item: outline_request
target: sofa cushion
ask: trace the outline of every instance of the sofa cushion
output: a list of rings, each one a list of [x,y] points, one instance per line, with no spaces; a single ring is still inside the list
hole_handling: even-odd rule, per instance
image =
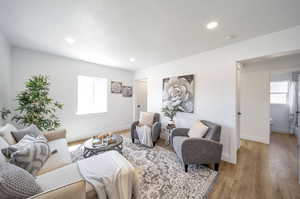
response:
[[[192,126],[188,132],[188,136],[192,138],[202,138],[207,133],[208,129],[208,127],[200,121],[196,121],[193,126]]]
[[[7,161],[6,157],[2,154],[1,150],[5,148],[9,147],[9,145],[6,140],[2,137],[0,135],[0,164],[6,162]]]
[[[43,191],[45,191],[69,184],[73,182],[75,182],[81,179],[83,179],[79,171],[77,163],[73,163],[43,174],[37,177],[36,182],[41,186]],[[86,185],[86,198],[88,199],[97,198],[97,194],[92,185],[87,182]]]
[[[23,129],[18,130],[16,131],[12,131],[12,134],[14,138],[17,141],[15,142],[19,142],[25,135],[29,135],[35,138],[39,136],[43,136],[44,138],[44,136],[40,130],[34,125],[33,124],[31,125],[30,126]]]
[[[8,143],[8,144],[13,145],[11,144],[16,144],[16,142],[11,132],[13,131],[17,131],[17,128],[10,124],[6,124],[5,126],[0,128],[0,136],[4,138]]]
[[[51,155],[41,169],[37,174],[37,175],[41,175],[42,174],[64,166],[68,164],[72,163],[72,162],[66,139],[58,139],[48,142],[51,151],[57,150],[57,152]]]
[[[16,144],[12,145],[7,148],[1,150],[4,155],[8,158],[10,163],[14,164],[26,170],[32,174],[35,175],[41,168],[47,160],[50,154],[50,149],[45,138],[43,137],[39,137],[35,138],[28,135],[25,135],[21,140],[21,141]]]
[[[0,163],[0,198],[3,199],[13,199],[11,198],[18,199],[24,199],[39,193],[43,191],[42,190],[41,187],[37,184],[33,176],[30,174],[25,170],[9,163]]]
[[[54,189],[58,187],[66,185],[77,181],[83,179],[80,174],[78,168],[77,163],[73,163],[64,166],[60,168],[47,172],[38,176],[36,176],[36,181],[41,187],[43,191]]]

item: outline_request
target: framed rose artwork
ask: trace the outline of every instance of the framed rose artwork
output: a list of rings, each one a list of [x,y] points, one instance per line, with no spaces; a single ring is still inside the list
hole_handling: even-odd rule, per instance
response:
[[[195,112],[194,111],[194,75],[186,75],[182,76],[178,76],[166,78],[163,79],[163,97],[162,99],[163,107],[175,107],[179,108],[182,112],[191,113]]]

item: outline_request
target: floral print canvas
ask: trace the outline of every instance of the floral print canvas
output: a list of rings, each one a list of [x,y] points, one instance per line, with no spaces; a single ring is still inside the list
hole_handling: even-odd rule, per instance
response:
[[[186,75],[182,76],[178,76],[166,78],[163,79],[163,107],[167,107],[168,106],[170,107],[179,106],[182,112],[191,113],[195,112],[194,111],[194,75]]]

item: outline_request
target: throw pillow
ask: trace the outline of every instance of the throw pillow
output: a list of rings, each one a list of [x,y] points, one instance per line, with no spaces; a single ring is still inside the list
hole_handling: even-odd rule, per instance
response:
[[[16,141],[17,142],[19,142],[25,135],[29,135],[35,138],[35,137],[42,136],[43,136],[42,132],[34,125],[33,124],[28,127],[23,129],[21,129],[17,131],[12,131],[12,134]]]
[[[143,125],[145,125],[152,126],[153,124],[154,117],[154,113],[148,112],[141,112],[140,115],[139,123]]]
[[[5,148],[9,147],[9,145],[4,138],[0,136],[0,150],[4,149]],[[3,163],[7,161],[5,156],[1,153],[0,154],[0,163]]]
[[[188,132],[188,136],[194,138],[202,138],[206,133],[208,129],[209,128],[200,121],[196,121],[193,126],[192,126]]]
[[[3,199],[24,199],[40,193],[42,192],[42,191],[41,187],[37,184],[33,176],[30,174],[25,170],[14,165],[7,163],[0,163],[0,198]]]
[[[12,145],[5,149],[2,149],[2,153],[8,158],[10,163],[14,164],[26,170],[33,175],[35,175],[42,167],[49,157],[51,153],[50,148],[44,137],[39,137],[35,138],[28,135],[25,135],[23,139],[18,143],[14,145]]]
[[[6,124],[4,127],[0,128],[0,136],[4,138],[8,143],[9,144],[16,144],[16,142],[11,132],[13,131],[17,131],[16,127],[14,127],[14,126],[10,124]]]

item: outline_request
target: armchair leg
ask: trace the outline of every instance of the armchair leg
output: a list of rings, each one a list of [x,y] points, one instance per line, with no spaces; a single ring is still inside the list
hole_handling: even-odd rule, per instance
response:
[[[134,143],[135,139],[133,137],[132,139],[132,143]]]
[[[217,163],[214,165],[215,171],[217,171],[219,170],[219,163]]]
[[[185,171],[186,172],[188,172],[188,164],[186,164],[184,165]]]
[[[153,148],[155,146],[156,142],[153,142]]]

